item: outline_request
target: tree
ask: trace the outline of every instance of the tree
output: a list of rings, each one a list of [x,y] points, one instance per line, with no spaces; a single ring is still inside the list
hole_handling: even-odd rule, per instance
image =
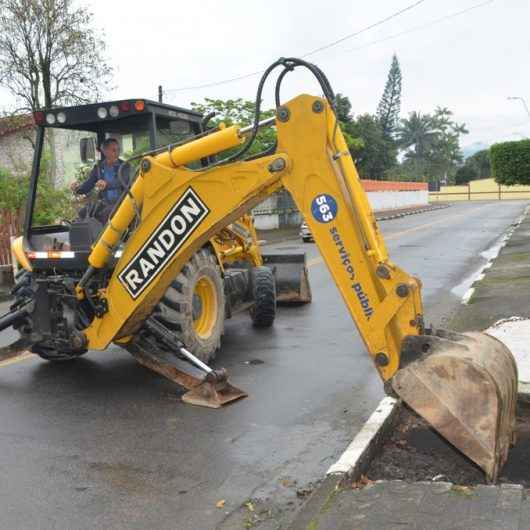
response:
[[[425,160],[429,151],[431,150],[436,137],[436,133],[433,122],[432,117],[428,115],[422,115],[420,112],[414,111],[410,113],[408,118],[402,119],[398,131],[398,140],[399,146],[403,149],[412,149],[407,154],[409,158],[414,158],[418,160]]]
[[[110,79],[112,71],[103,58],[104,43],[91,26],[93,16],[85,7],[77,7],[72,0],[0,0],[0,83],[12,93],[22,105],[20,110],[31,111],[64,104],[87,103],[100,97]]]
[[[406,150],[404,165],[408,171],[411,171],[414,179],[426,178],[430,180],[441,180],[447,182],[455,175],[458,166],[462,161],[462,155],[459,142],[460,136],[468,132],[465,125],[457,123],[452,119],[453,114],[449,109],[437,107],[433,115],[412,112],[407,119],[402,119],[398,133],[398,139],[400,147]]]
[[[350,101],[348,97],[341,94],[337,93],[335,97],[335,106],[337,117],[340,122],[347,123],[351,123],[353,119],[352,112],[352,106]]]
[[[205,98],[203,103],[192,102],[191,105],[194,110],[205,116],[211,113],[216,113],[209,124],[215,126],[222,122],[229,126],[234,124],[243,125],[249,125],[254,123],[255,113],[255,102],[239,98],[226,100]],[[273,128],[267,127],[260,130],[248,154],[252,155],[264,151],[274,144],[276,134]],[[269,109],[261,112],[261,120],[275,115],[274,111]]]
[[[483,149],[485,150],[478,151],[471,156],[466,159],[465,164],[470,166],[474,168],[477,174],[476,178],[480,179],[487,178],[491,177],[491,166],[489,153],[489,149]]]
[[[478,178],[478,174],[476,170],[472,165],[465,164],[457,169],[455,176],[455,184],[460,185],[469,183],[469,182]]]
[[[530,184],[530,140],[526,139],[521,141],[507,142],[495,144],[490,147],[490,155],[492,172],[497,183],[505,185],[514,185],[519,184],[526,185]]]
[[[352,157],[356,160],[356,165],[361,177],[371,179],[380,180],[384,178],[386,171],[393,167],[396,162],[397,149],[392,139],[385,136],[383,129],[377,117],[367,114],[359,116],[348,125],[346,132],[351,136],[357,140],[357,144],[349,146]]]
[[[391,138],[395,132],[399,124],[399,120],[401,101],[402,79],[399,63],[396,55],[394,53],[392,62],[383,94],[377,109],[377,117],[381,124],[385,136]]]

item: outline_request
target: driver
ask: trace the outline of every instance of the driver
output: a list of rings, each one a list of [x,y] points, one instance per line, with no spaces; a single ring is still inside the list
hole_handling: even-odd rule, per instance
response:
[[[72,191],[79,195],[86,195],[94,188],[99,192],[98,197],[98,203],[92,216],[99,220],[102,224],[106,223],[111,213],[125,190],[129,180],[129,165],[119,158],[119,142],[114,138],[107,138],[102,143],[100,149],[103,156],[101,161],[96,164],[91,171],[86,181],[82,183],[74,182],[71,187]],[[87,217],[89,207],[85,206],[81,210],[79,214],[81,218]],[[120,177],[117,175],[121,167]]]

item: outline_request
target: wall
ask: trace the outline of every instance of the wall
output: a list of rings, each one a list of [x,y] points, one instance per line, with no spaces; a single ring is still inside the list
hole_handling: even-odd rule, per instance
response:
[[[506,186],[504,185],[500,186],[495,182],[493,178],[471,181],[469,185],[451,186],[442,186],[439,192],[431,192],[429,195],[430,202],[445,201],[460,201],[501,200],[530,199],[530,186]]]
[[[428,204],[429,200],[428,183],[361,180],[362,185],[367,195],[372,208],[377,211],[404,208]],[[297,210],[292,199],[288,200],[284,191],[279,194],[275,194],[267,199],[253,210],[255,224],[258,229],[267,230],[295,226],[299,226],[302,221],[301,215]]]

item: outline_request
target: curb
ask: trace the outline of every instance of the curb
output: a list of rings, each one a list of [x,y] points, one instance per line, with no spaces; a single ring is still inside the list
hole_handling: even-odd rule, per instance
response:
[[[379,221],[394,219],[416,214],[444,209],[451,206],[447,203],[446,205],[442,205],[434,207],[418,209],[400,213],[399,214],[391,215],[383,217],[377,217],[376,213],[376,220]]]
[[[397,416],[400,401],[388,396],[383,398],[375,410],[343,453],[337,462],[332,465],[327,471],[327,475],[349,475],[356,480],[366,468],[372,459],[376,450],[380,445],[389,429],[393,427]]]

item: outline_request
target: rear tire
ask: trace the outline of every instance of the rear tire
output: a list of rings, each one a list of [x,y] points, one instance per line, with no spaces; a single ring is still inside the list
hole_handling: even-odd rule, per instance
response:
[[[216,257],[209,249],[201,249],[184,266],[178,276],[172,283],[155,309],[154,316],[190,351],[202,361],[207,363],[215,358],[216,351],[219,347],[224,328],[225,310],[225,304],[224,283]]]
[[[263,266],[255,267],[251,270],[252,289],[253,288],[254,305],[250,310],[250,316],[255,327],[264,328],[272,326],[276,313],[276,289],[274,276],[271,270],[267,267]]]

